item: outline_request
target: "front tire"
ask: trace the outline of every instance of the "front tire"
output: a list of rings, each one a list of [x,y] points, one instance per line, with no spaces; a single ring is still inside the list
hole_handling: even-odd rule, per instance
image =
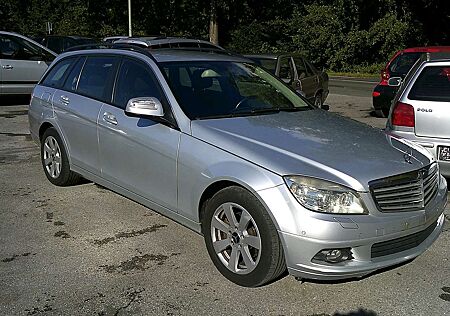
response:
[[[60,136],[54,128],[48,128],[44,133],[41,142],[41,160],[43,168],[48,180],[53,184],[59,186],[69,186],[77,183],[82,179],[79,175],[70,170],[70,167],[66,151]]]
[[[318,108],[322,108],[323,103],[322,99],[322,95],[321,93],[317,93],[314,100],[314,105]]]
[[[286,268],[282,246],[276,229],[270,217],[264,207],[254,195],[241,187],[233,186],[220,190],[205,204],[203,223],[203,231],[207,250],[216,268],[229,280],[239,285],[249,287],[256,287],[268,283],[282,274]]]

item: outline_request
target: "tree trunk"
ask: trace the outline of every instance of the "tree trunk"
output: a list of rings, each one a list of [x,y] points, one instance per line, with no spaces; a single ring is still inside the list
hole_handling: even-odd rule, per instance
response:
[[[210,24],[209,27],[209,38],[210,42],[211,42],[218,45],[219,41],[218,27],[219,27],[217,16],[217,7],[216,0],[211,0]]]

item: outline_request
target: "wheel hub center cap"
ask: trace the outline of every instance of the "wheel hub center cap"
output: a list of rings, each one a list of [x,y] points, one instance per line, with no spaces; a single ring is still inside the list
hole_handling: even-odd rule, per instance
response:
[[[235,244],[239,244],[240,243],[240,239],[239,235],[235,232],[231,235],[232,242]]]

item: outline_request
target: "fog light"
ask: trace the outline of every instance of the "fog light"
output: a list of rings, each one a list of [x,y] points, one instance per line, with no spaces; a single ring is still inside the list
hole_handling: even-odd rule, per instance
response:
[[[323,261],[331,263],[337,263],[352,259],[353,259],[352,254],[350,250],[350,248],[342,248],[338,249],[326,249],[322,250],[315,255],[313,259],[314,260]]]

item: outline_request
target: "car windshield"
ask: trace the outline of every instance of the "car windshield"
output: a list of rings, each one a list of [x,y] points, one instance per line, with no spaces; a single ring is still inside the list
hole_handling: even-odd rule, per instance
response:
[[[311,106],[292,90],[260,66],[248,63],[225,61],[200,61],[196,62],[170,62],[162,63],[162,67],[173,92],[183,110],[190,119],[199,119],[268,114],[283,111],[295,111],[311,109]]]

